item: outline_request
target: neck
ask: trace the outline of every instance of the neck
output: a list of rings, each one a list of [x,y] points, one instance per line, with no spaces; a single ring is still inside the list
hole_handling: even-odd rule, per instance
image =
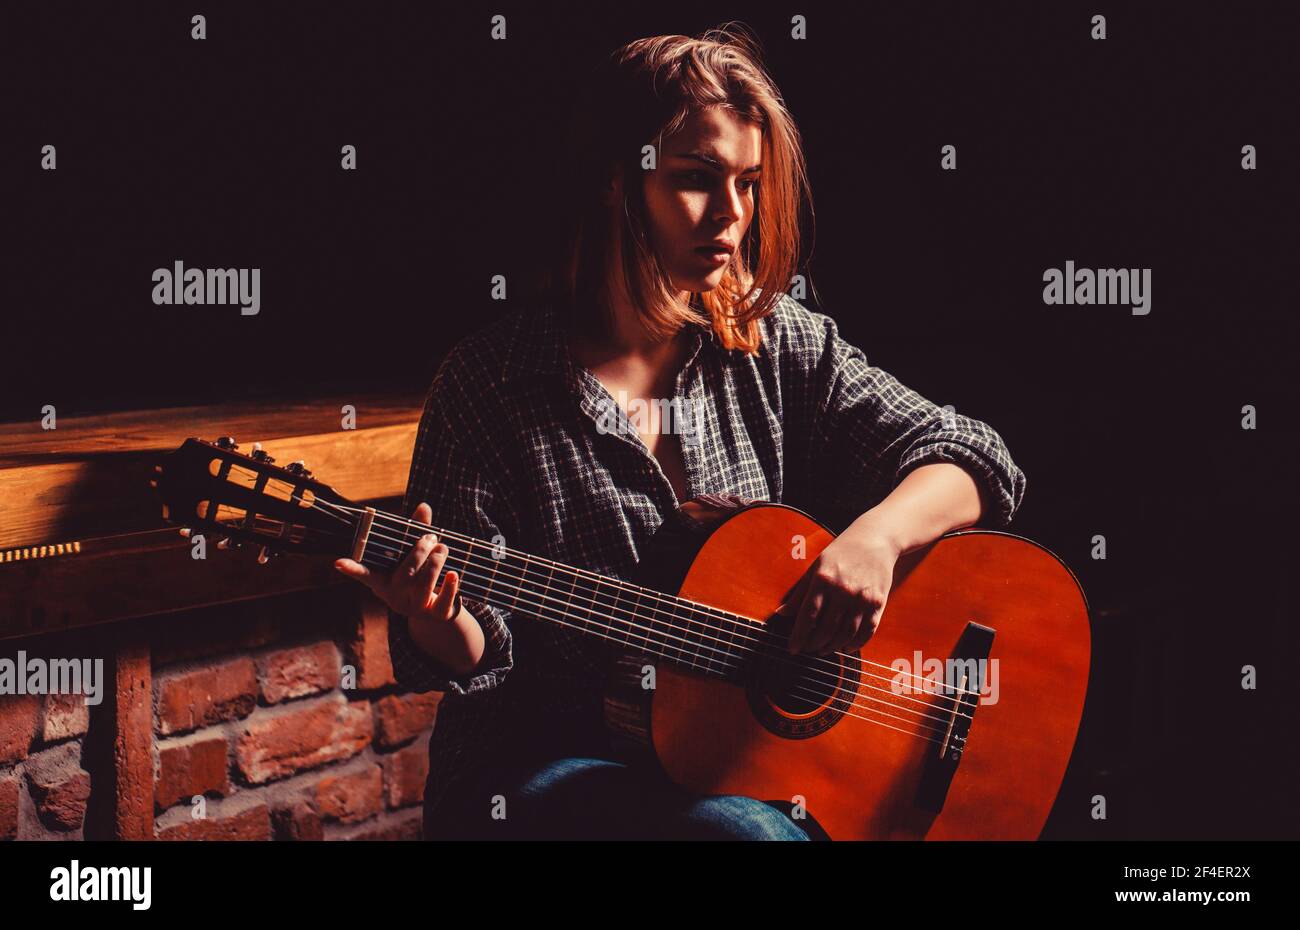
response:
[[[450,551],[444,568],[457,571],[466,596],[514,613],[521,613],[621,645],[630,650],[654,656],[704,674],[730,679],[748,656],[769,646],[749,619],[648,588],[500,546],[462,534],[377,511],[367,525],[364,512],[358,520],[354,549],[363,565],[385,571],[396,565],[421,536],[432,531]]]

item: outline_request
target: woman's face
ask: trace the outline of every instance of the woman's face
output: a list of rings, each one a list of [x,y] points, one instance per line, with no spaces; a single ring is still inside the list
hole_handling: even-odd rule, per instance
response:
[[[754,214],[760,170],[761,134],[759,127],[740,119],[730,110],[716,107],[693,114],[677,134],[664,140],[657,170],[645,172],[645,194],[652,243],[675,288],[687,292],[706,292],[718,286],[726,267],[741,244]],[[715,249],[714,240],[728,240],[733,250],[724,261],[700,249]]]

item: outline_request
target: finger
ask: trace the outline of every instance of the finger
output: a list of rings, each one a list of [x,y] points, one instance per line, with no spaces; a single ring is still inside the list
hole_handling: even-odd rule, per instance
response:
[[[794,617],[803,601],[811,575],[806,571],[787,594],[774,613]]]
[[[792,629],[789,648],[791,653],[796,653],[802,651],[807,640],[814,628],[824,601],[824,593],[821,585],[809,583],[802,600]]]
[[[855,651],[863,647],[871,638],[878,627],[883,617],[884,602],[864,613],[861,625],[848,647],[849,651]]]
[[[416,506],[411,516],[411,520],[425,524],[430,524],[432,519],[432,511],[430,506],[427,502],[422,502]]]
[[[434,590],[436,581],[449,553],[449,548],[442,544],[435,544],[431,550],[429,556],[421,566],[413,580],[415,601],[425,609],[429,609],[434,600]]]
[[[460,587],[460,580],[457,572],[451,570],[446,573],[441,589],[433,603],[433,611],[435,616],[454,620],[453,606]]]
[[[341,558],[334,561],[334,567],[347,577],[352,578],[365,584],[373,590],[375,586],[376,580],[372,572],[365,566],[349,558]]]
[[[847,650],[856,637],[861,626],[864,622],[864,614],[865,610],[857,600],[850,600],[842,612],[839,627],[836,634],[832,639],[827,648],[828,653],[833,654]]]
[[[409,579],[416,575],[437,543],[436,534],[429,533],[422,536],[418,539],[407,554],[399,563],[394,570],[395,577],[399,579]]]
[[[844,606],[843,597],[833,589],[828,589],[814,628],[804,647],[804,652],[820,656],[828,653],[830,645],[839,632],[843,620]]]

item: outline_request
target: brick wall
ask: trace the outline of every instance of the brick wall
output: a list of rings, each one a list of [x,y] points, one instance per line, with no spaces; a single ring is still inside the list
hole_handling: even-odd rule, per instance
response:
[[[64,657],[104,657],[107,673],[124,642],[144,646],[134,696],[125,680],[97,706],[87,707],[79,696],[0,696],[0,839],[78,839],[130,835],[133,829],[160,839],[419,839],[428,742],[440,695],[405,693],[395,685],[387,648],[386,614],[381,604],[360,589],[331,589],[193,611],[46,642],[4,641],[0,655],[14,658],[18,649]],[[125,760],[134,745],[139,761],[134,776]]]

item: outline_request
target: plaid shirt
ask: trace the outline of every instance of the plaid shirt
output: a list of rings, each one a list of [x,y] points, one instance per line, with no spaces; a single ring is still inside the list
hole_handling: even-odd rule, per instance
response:
[[[596,376],[571,361],[561,327],[550,308],[514,312],[456,345],[434,376],[419,426],[403,513],[425,500],[433,507],[432,525],[490,540],[500,532],[508,547],[629,581],[645,544],[679,505],[669,481],[634,429],[608,430],[609,417],[628,423]],[[692,346],[675,385],[685,409],[700,414],[681,443],[690,496],[712,493],[791,504],[820,519],[837,533],[889,494],[907,472],[923,464],[944,461],[960,465],[976,478],[995,506],[980,525],[1007,526],[1022,499],[1027,481],[998,434],[986,424],[934,404],[866,360],[862,351],[841,339],[835,321],[784,296],[761,322],[764,343],[756,356],[722,348],[709,328],[691,326]],[[431,742],[425,811],[435,808],[450,782],[527,737],[560,746],[567,733],[593,734],[601,728],[606,652],[601,641],[466,597],[463,602],[484,628],[487,648],[477,669],[467,676],[451,676],[412,642],[405,617],[390,612],[390,649],[398,683],[414,691],[445,691]]]

